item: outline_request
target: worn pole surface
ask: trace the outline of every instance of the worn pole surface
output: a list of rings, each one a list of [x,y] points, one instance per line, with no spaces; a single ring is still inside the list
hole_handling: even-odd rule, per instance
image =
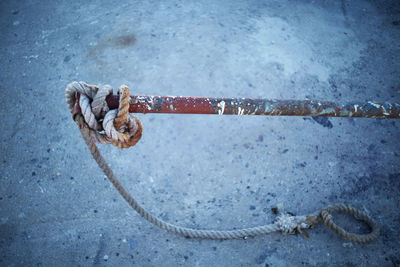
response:
[[[139,95],[131,97],[129,113],[165,113],[188,114],[208,114],[231,115],[258,115],[281,116],[318,116],[341,117],[387,118],[400,118],[400,104],[394,103],[382,103],[371,101],[355,103],[350,103],[310,100],[280,100],[245,98],[219,98],[205,97],[161,96],[148,96]],[[109,95],[106,99],[108,105],[111,109],[118,108],[119,96],[115,95]]]

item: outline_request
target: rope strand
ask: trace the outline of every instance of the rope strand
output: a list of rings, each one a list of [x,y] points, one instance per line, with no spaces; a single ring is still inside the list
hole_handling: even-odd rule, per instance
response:
[[[322,222],[341,237],[352,242],[366,243],[378,239],[380,230],[378,226],[369,216],[353,207],[343,204],[328,206],[313,214],[301,216],[294,216],[280,209],[274,223],[256,227],[233,230],[201,230],[183,227],[171,224],[160,219],[151,214],[134,199],[117,178],[101,154],[95,142],[112,144],[120,148],[127,148],[136,144],[142,136],[142,125],[139,119],[129,114],[128,108],[129,104],[129,88],[125,86],[120,86],[120,104],[118,110],[109,110],[105,103],[105,98],[113,89],[109,86],[105,86],[100,89],[96,86],[90,85],[83,82],[73,82],[66,87],[66,101],[80,130],[82,136],[93,157],[104,173],[120,194],[136,212],[149,222],[161,228],[185,237],[204,239],[234,239],[252,237],[279,231],[285,234],[301,233],[308,236],[304,230],[314,227],[317,223]],[[333,211],[343,211],[353,215],[356,219],[364,221],[371,229],[370,233],[362,235],[347,232],[332,221],[332,215]],[[99,123],[103,116],[103,122]],[[99,92],[100,96],[95,96]]]

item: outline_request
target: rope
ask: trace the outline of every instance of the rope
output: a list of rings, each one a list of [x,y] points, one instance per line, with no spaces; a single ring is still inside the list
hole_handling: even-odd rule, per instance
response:
[[[232,239],[252,237],[279,231],[285,234],[291,234],[300,233],[307,237],[309,236],[305,229],[313,228],[317,224],[322,222],[341,237],[352,242],[365,243],[378,239],[380,231],[378,226],[368,215],[349,205],[341,204],[329,206],[309,215],[297,216],[284,211],[282,207],[277,210],[277,216],[274,223],[256,227],[233,230],[200,230],[182,227],[168,223],[152,215],[135,200],[123,186],[104,159],[95,143],[112,144],[120,148],[127,148],[135,145],[140,139],[142,135],[142,125],[139,119],[129,113],[130,92],[128,87],[124,85],[119,88],[120,103],[118,110],[109,110],[105,101],[106,96],[112,93],[112,88],[107,85],[100,88],[83,82],[71,82],[66,89],[66,102],[80,130],[81,134],[93,157],[110,181],[121,195],[133,209],[149,222],[161,228],[185,237],[207,239]],[[363,221],[371,228],[371,232],[367,234],[359,234],[349,233],[334,223],[332,213],[336,211],[347,212],[359,220]]]

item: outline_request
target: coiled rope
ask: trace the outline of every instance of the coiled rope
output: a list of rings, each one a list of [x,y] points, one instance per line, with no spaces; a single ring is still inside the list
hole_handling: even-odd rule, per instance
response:
[[[123,186],[111,169],[99,151],[95,143],[112,144],[120,148],[128,148],[135,145],[140,139],[142,135],[142,125],[139,119],[129,113],[130,92],[127,86],[121,86],[118,91],[120,97],[119,108],[115,110],[109,110],[105,98],[114,91],[107,85],[99,87],[82,82],[71,82],[66,88],[66,102],[79,128],[83,138],[96,162],[117,190],[133,209],[149,222],[161,228],[185,237],[207,239],[232,239],[252,237],[279,231],[285,234],[291,234],[300,233],[308,237],[306,230],[313,227],[320,222],[322,222],[344,239],[354,242],[365,243],[370,242],[378,238],[380,231],[378,226],[368,215],[353,207],[345,204],[339,204],[326,207],[312,214],[297,216],[279,209],[274,223],[256,227],[233,230],[200,230],[173,225],[158,218],[151,214],[137,202]],[[331,213],[336,211],[347,212],[357,219],[366,223],[372,230],[367,234],[356,234],[348,232],[333,222]]]

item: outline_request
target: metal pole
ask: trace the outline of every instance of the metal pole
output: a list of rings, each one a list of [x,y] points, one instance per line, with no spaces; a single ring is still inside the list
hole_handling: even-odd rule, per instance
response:
[[[265,99],[243,98],[228,98],[165,96],[150,96],[139,95],[131,97],[129,113],[164,113],[187,114],[209,114],[232,115],[256,115],[279,116],[318,116],[341,117],[387,118],[400,118],[400,104],[396,103],[382,103],[371,101],[354,103],[336,102],[312,100],[277,100]],[[118,108],[119,99],[119,95],[109,95],[106,99],[107,104],[111,109]]]

